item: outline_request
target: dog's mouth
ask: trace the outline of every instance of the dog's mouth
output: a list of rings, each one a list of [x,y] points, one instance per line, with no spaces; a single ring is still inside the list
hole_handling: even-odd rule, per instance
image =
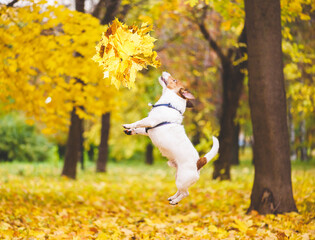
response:
[[[162,81],[163,81],[166,86],[168,85],[168,83],[166,79],[165,78],[164,79],[162,75],[161,77],[160,77]]]
[[[170,76],[171,75],[167,72],[163,72],[160,78],[160,79],[165,85],[166,86],[167,86],[169,82],[168,81],[168,80]]]

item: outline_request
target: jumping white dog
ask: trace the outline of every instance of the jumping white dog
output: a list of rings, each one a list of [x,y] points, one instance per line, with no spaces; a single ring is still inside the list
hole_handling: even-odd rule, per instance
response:
[[[156,104],[152,105],[152,109],[146,118],[130,124],[124,124],[123,127],[127,130],[123,131],[128,135],[132,135],[139,134],[149,136],[154,145],[158,147],[163,156],[167,157],[169,166],[176,168],[176,185],[178,190],[175,195],[171,196],[168,200],[172,205],[176,204],[184,198],[189,195],[188,188],[198,180],[200,169],[207,163],[217,154],[219,147],[219,143],[217,138],[213,137],[213,145],[211,150],[205,156],[200,158],[198,153],[189,139],[186,134],[183,125],[181,125],[186,107],[192,106],[190,100],[194,99],[194,97],[184,86],[180,81],[175,79],[168,72],[163,72],[159,80],[160,85],[163,87],[163,91],[162,95]]]

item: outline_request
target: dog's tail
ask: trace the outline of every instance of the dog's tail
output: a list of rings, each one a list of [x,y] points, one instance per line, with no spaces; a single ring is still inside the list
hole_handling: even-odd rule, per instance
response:
[[[213,140],[213,145],[210,151],[203,157],[199,158],[199,160],[197,162],[197,170],[199,170],[206,164],[214,158],[218,152],[219,148],[219,142],[217,138],[213,136],[212,138]]]

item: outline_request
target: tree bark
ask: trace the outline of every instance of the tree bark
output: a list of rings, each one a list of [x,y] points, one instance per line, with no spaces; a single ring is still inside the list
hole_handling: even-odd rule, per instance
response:
[[[148,143],[146,147],[146,162],[144,162],[148,165],[153,165],[154,160],[153,155],[153,145],[150,143]]]
[[[102,115],[102,123],[101,138],[101,142],[99,146],[99,153],[97,161],[96,170],[98,172],[106,172],[107,168],[108,154],[108,142],[110,127],[110,114],[109,112]],[[116,14],[117,14],[121,1],[122,0],[105,0],[105,2],[106,12],[104,16],[101,20],[101,24],[108,24],[113,20],[114,20]]]
[[[9,7],[13,7],[15,3],[16,3],[20,0],[14,0],[10,2],[5,6]]]
[[[230,166],[234,155],[231,149],[235,149],[235,143],[237,127],[234,121],[236,116],[236,113],[243,88],[244,74],[241,70],[246,67],[246,61],[234,66],[232,56],[233,54],[233,50],[229,50],[227,55],[225,55],[220,47],[212,38],[205,26],[203,21],[198,24],[199,28],[204,37],[208,42],[210,48],[214,50],[221,61],[222,69],[222,76],[221,74],[223,92],[222,97],[223,101],[222,106],[222,111],[220,119],[220,127],[219,140],[220,144],[219,153],[219,158],[214,163],[213,179],[220,178],[221,180],[230,179]],[[235,50],[236,55],[235,60],[242,58],[246,52],[245,46],[241,46]],[[239,43],[246,43],[246,35],[245,26],[238,40]]]
[[[108,152],[108,142],[110,127],[110,113],[107,113],[102,115],[102,121],[101,134],[101,141],[100,141],[98,157],[96,167],[96,172],[106,172],[107,168]]]
[[[286,113],[286,103],[283,70],[281,40],[280,0],[245,0],[245,8],[247,29],[249,86],[249,99],[253,129],[253,133],[255,141],[254,147],[255,165],[255,174],[251,197],[251,203],[248,211],[255,210],[261,214],[278,213],[297,211],[292,192],[290,155],[289,140]]]
[[[77,162],[80,161],[83,169],[83,120],[79,118],[76,112],[74,107],[71,113],[71,121],[69,130],[65,157],[63,170],[61,175],[69,177],[74,179],[76,178],[76,174]],[[84,13],[84,6],[85,0],[76,0],[76,10]],[[80,57],[80,54],[77,52],[75,52],[75,57]],[[82,83],[81,79],[77,79],[78,82]]]
[[[214,162],[214,166],[213,179],[220,178],[218,179],[225,180],[230,179],[230,167],[232,162],[235,157],[235,151],[237,151],[237,158],[238,156],[238,141],[234,140],[238,138],[237,123],[236,125],[235,121],[236,114],[243,88],[244,74],[241,70],[246,67],[247,62],[245,61],[237,65],[233,65],[233,60],[229,56],[231,53],[221,60],[223,69],[222,74],[223,92],[223,96],[222,113],[220,119],[220,127],[219,140],[220,144],[219,153],[219,158]],[[245,47],[239,47],[236,52],[237,54],[235,60],[241,59],[246,51]],[[246,38],[245,25],[243,31],[239,38],[239,43],[246,43]]]
[[[75,7],[76,11],[83,12],[84,14],[85,10],[85,0],[75,0]]]
[[[106,12],[106,13],[102,19],[101,20],[101,24],[103,25],[108,24],[113,20],[118,12],[120,4],[121,4],[121,0],[105,0]]]
[[[306,134],[307,136],[306,129],[306,121],[304,117],[300,122],[299,129],[300,134],[299,138],[300,142],[300,145],[298,150],[300,151],[300,157],[301,161],[308,161],[309,159],[307,152],[306,141]]]
[[[235,132],[234,133],[233,147],[232,152],[233,152],[233,156],[231,160],[231,165],[239,165],[239,148],[240,150],[239,141],[240,125],[241,124],[236,124],[236,127],[234,129]]]
[[[289,98],[288,99],[288,103],[287,101],[288,107],[288,120],[289,128],[290,146],[290,159],[291,161],[295,161],[297,158],[295,143],[295,128],[293,118],[293,116],[291,112],[292,104],[291,106],[292,101],[291,97]]]
[[[66,176],[70,178],[75,179],[76,177],[76,172],[77,162],[78,162],[80,158],[82,153],[80,149],[81,145],[81,135],[82,121],[75,112],[75,108],[74,108],[71,113],[71,122],[69,130],[66,152],[64,164],[61,176]]]

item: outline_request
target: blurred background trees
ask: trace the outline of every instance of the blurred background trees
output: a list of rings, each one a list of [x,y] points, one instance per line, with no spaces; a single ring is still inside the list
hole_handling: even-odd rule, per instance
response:
[[[13,1],[6,1],[1,5],[0,44],[2,68],[0,70],[0,90],[1,114],[15,110],[24,115],[27,122],[43,132],[59,150],[61,158],[72,157],[70,167],[71,173],[63,172],[70,177],[75,177],[77,162],[87,159],[98,162],[97,171],[106,171],[107,156],[112,161],[133,159],[150,162],[160,158],[160,154],[151,146],[147,138],[141,137],[130,139],[125,137],[121,129],[123,123],[137,120],[145,116],[150,109],[146,104],[156,101],[161,92],[157,79],[163,70],[168,71],[177,78],[184,80],[198,98],[195,108],[186,112],[184,122],[187,133],[200,153],[205,153],[211,148],[211,135],[219,135],[221,144],[219,159],[215,163],[214,178],[230,179],[230,164],[238,162],[239,147],[246,145],[246,153],[254,143],[248,104],[248,88],[246,42],[244,38],[244,28],[245,16],[243,0],[232,1],[185,1],[147,0],[125,1],[103,0],[98,1],[78,0],[74,1],[40,2],[31,6],[25,2]],[[299,159],[306,161],[314,157],[314,87],[314,27],[314,2],[307,0],[281,0],[282,42],[286,96],[288,103],[288,122],[292,160]],[[104,79],[102,71],[91,59],[95,52],[95,47],[105,27],[115,17],[129,24],[146,22],[153,25],[156,49],[163,65],[160,69],[149,69],[138,73],[136,87],[132,90],[117,90]],[[77,120],[75,134],[71,134],[71,125]],[[74,140],[74,144],[70,144],[70,139]]]

